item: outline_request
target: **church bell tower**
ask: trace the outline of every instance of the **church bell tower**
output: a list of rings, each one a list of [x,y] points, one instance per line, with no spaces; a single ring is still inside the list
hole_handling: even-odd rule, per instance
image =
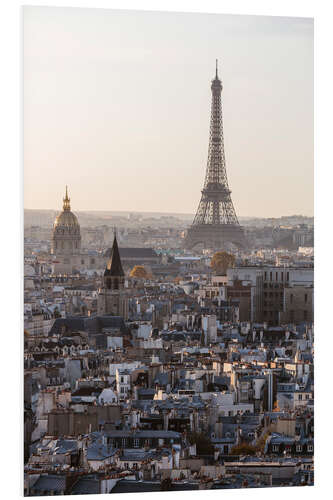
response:
[[[122,316],[126,321],[128,318],[128,299],[127,292],[125,288],[125,275],[122,267],[117,240],[115,233],[111,254],[106,266],[102,280],[102,285],[98,292],[97,311],[99,315],[109,315]]]

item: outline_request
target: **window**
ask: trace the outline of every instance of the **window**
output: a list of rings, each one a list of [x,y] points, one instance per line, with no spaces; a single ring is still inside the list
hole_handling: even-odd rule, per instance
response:
[[[267,280],[267,273],[265,270],[264,275],[264,279]]]
[[[308,452],[312,452],[313,450],[313,445],[311,444],[310,443],[307,447]]]
[[[273,453],[274,452],[278,452],[279,450],[279,445],[273,445],[272,448]]]
[[[281,278],[282,282],[284,278],[284,274],[282,271],[281,273]]]
[[[276,272],[276,281],[278,281],[278,272]]]
[[[287,272],[287,281],[289,281],[289,272]]]
[[[140,439],[135,438],[134,441],[134,448],[139,448],[139,443],[140,445],[139,440]]]
[[[302,400],[302,394],[299,394],[298,396],[298,400]]]
[[[308,314],[308,313],[305,309],[303,313],[304,320],[307,320]]]
[[[308,294],[305,294],[304,297],[304,302],[307,303],[308,298]]]
[[[302,445],[299,445],[299,443],[296,447],[296,451],[299,452],[303,451],[302,450]]]
[[[294,303],[293,302],[293,294],[290,294],[290,304]]]
[[[272,281],[272,272],[270,272],[270,281]]]

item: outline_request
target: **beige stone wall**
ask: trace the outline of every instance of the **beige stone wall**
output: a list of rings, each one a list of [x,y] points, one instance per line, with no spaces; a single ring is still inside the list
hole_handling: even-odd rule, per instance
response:
[[[277,421],[271,424],[271,431],[289,436],[295,436],[296,420],[294,419],[278,419]]]

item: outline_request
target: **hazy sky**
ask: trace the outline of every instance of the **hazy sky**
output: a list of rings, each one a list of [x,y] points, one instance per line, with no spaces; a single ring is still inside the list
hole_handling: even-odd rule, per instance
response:
[[[60,209],[65,187],[68,183],[73,210],[123,210],[195,213],[200,199],[207,161],[211,93],[210,84],[215,72],[215,58],[219,59],[219,74],[223,84],[222,100],[227,174],[236,211],[239,216],[273,217],[296,214],[313,215],[313,21],[309,19],[222,15],[218,14],[191,14],[41,7],[24,7],[24,132],[25,208]]]

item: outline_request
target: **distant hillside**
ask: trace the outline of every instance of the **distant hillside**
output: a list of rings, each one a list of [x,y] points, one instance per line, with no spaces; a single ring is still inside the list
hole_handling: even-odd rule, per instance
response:
[[[176,219],[179,221],[183,221],[187,224],[193,220],[194,214],[161,213],[157,212],[141,212],[109,211],[74,211],[79,219],[81,227],[93,226],[110,225],[117,222],[124,221],[130,221],[134,222],[136,218],[141,218],[141,226],[145,219],[160,219],[165,224],[169,218],[172,225],[172,219]],[[240,223],[245,226],[267,226],[290,225],[296,225],[300,224],[313,225],[314,221],[314,217],[308,217],[300,215],[294,215],[292,216],[282,216],[279,218],[239,217]],[[55,218],[59,213],[59,211],[53,210],[42,210],[24,209],[24,226],[27,227],[31,226],[52,227]]]

